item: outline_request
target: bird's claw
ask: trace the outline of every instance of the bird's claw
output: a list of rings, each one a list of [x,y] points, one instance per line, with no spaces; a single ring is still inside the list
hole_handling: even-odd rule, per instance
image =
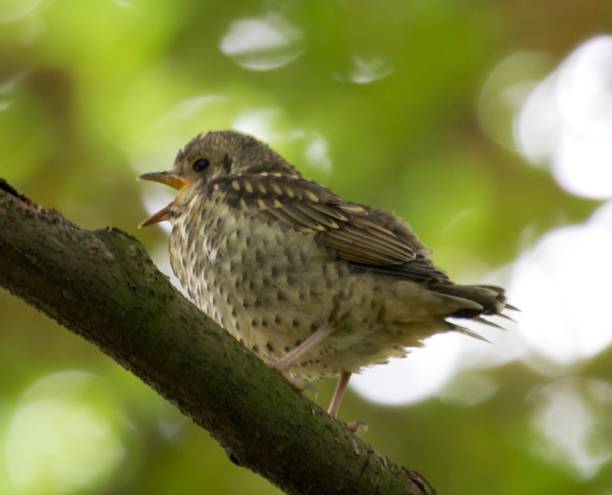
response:
[[[314,385],[310,383],[304,383],[290,377],[284,374],[281,374],[297,392],[302,393],[309,391],[313,393],[315,397],[318,395],[318,391]]]
[[[356,433],[362,430],[363,432],[367,432],[368,428],[367,424],[365,421],[357,420],[358,421],[354,421],[345,423],[346,429],[352,433]]]
[[[315,400],[318,396],[318,391],[316,387],[316,386],[311,383],[300,383],[296,384],[300,387],[300,391],[303,393],[307,391],[312,392],[313,396]]]
[[[317,398],[318,394],[318,390],[313,384],[309,383],[304,383],[297,380],[288,375],[285,368],[282,364],[278,363],[272,363],[271,368],[281,375],[292,387],[295,390],[300,393],[305,393],[303,392],[309,391],[313,394],[315,399]]]

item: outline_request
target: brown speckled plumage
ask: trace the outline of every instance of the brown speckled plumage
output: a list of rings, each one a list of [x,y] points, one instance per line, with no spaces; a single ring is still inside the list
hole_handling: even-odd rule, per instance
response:
[[[268,362],[275,363],[325,324],[333,329],[323,341],[303,355],[287,371],[295,379],[312,379],[356,371],[367,365],[385,362],[390,356],[404,356],[406,347],[418,346],[421,340],[438,332],[461,329],[445,320],[451,316],[470,318],[499,314],[506,306],[503,290],[497,287],[456,285],[428,259],[428,252],[406,225],[394,214],[345,200],[323,186],[306,179],[280,156],[252,137],[230,131],[219,131],[197,136],[179,152],[170,175],[180,182],[177,198],[155,221],[170,219],[173,225],[169,251],[173,270],[196,304],[241,342]],[[197,160],[204,170],[195,172]],[[170,184],[170,179],[151,178]]]

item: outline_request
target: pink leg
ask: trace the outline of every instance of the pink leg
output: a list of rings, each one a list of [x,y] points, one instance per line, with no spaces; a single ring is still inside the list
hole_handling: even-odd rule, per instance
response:
[[[349,382],[351,375],[351,373],[347,371],[343,371],[341,374],[328,409],[328,414],[335,418],[338,414],[341,404]]]
[[[325,324],[308,337],[298,346],[271,366],[280,373],[286,373],[292,366],[297,361],[305,354],[313,348],[333,332],[334,328],[330,324]]]

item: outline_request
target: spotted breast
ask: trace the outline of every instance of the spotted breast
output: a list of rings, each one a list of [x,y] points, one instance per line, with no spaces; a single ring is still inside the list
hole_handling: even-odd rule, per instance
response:
[[[170,245],[171,262],[173,270],[194,301],[200,308],[241,342],[268,362],[274,362],[294,348],[323,324],[330,323],[336,328],[334,332],[319,348],[311,350],[290,372],[296,378],[315,379],[339,374],[341,370],[355,371],[371,363],[383,362],[390,356],[402,356],[406,345],[417,345],[420,337],[440,326],[439,322],[424,323],[415,312],[412,322],[402,310],[404,321],[394,320],[393,306],[405,308],[407,299],[415,299],[420,292],[415,283],[396,281],[394,290],[390,290],[389,284],[378,283],[376,277],[366,272],[353,269],[349,264],[338,260],[329,249],[323,248],[317,243],[314,233],[306,233],[293,229],[280,229],[271,222],[266,221],[256,212],[232,207],[218,191],[212,193],[205,203],[191,197],[174,223]],[[398,340],[398,335],[412,325],[417,330]]]

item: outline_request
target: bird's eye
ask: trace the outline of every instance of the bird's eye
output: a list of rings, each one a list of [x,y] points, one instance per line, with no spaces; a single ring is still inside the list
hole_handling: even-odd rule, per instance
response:
[[[196,173],[200,173],[204,171],[210,164],[209,160],[204,158],[201,158],[196,160],[193,164],[193,169]]]

